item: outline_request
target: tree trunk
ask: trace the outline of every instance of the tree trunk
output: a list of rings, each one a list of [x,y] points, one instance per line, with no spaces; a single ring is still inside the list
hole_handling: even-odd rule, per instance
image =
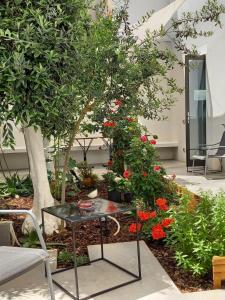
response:
[[[24,135],[25,139],[30,163],[31,175],[32,182],[33,184],[34,194],[32,211],[36,216],[39,224],[41,224],[41,209],[45,207],[52,206],[54,205],[54,199],[51,193],[47,175],[47,171],[44,151],[42,134],[39,128],[36,132],[33,127],[29,127],[24,129]],[[49,214],[45,214],[45,228],[46,234],[51,234],[55,231],[58,230],[59,220]],[[28,216],[24,221],[23,228],[23,232],[29,232],[33,230],[33,226],[32,221]]]
[[[74,125],[74,127],[70,135],[69,140],[68,146],[66,150],[64,161],[62,176],[62,180],[61,199],[61,204],[64,204],[65,202],[66,190],[66,175],[68,171],[68,166],[71,150],[77,133],[78,133],[80,126],[80,125],[84,119],[87,113],[94,107],[95,103],[96,102],[92,102],[92,104],[90,99],[86,104],[86,105],[80,113],[79,117],[77,121]]]

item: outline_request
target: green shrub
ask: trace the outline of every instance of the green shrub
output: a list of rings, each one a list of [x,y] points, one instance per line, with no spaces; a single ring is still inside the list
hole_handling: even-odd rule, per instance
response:
[[[214,255],[221,256],[225,255],[225,193],[219,193],[214,195],[211,193],[202,193],[200,196],[201,198],[197,204],[193,205],[190,201],[190,195],[185,195],[181,198],[180,205],[172,209],[172,216],[175,220],[171,227],[170,235],[167,240],[169,244],[175,250],[175,254],[178,265],[182,266],[185,270],[189,270],[195,275],[201,276],[206,274],[210,271],[212,266],[211,262]]]

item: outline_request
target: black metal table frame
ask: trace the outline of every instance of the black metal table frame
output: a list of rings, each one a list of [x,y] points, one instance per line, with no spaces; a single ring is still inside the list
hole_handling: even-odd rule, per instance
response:
[[[60,273],[74,268],[75,281],[76,291],[76,297],[72,294],[53,278],[53,282],[69,296],[73,299],[78,300],[86,300],[100,295],[133,283],[142,279],[141,274],[141,266],[140,253],[139,234],[138,229],[136,234],[137,248],[138,271],[138,275],[135,274],[104,257],[103,231],[102,221],[102,217],[99,217],[100,226],[101,242],[101,257],[93,260],[86,264],[81,265],[77,267],[76,250],[76,233],[75,226],[77,222],[71,222],[72,232],[72,237],[74,257],[74,266],[66,268],[52,272],[52,274]],[[102,260],[117,268],[133,277],[134,279],[128,281],[114,286],[100,291],[92,294],[86,297],[80,298],[79,291],[79,284],[78,273],[77,268],[79,267],[86,266],[92,263],[97,262]],[[44,239],[46,238],[45,234],[44,217],[44,210],[42,210],[42,219],[43,233]],[[136,211],[136,228],[138,228],[138,221],[137,210],[131,209],[131,211]],[[106,216],[102,216],[107,219],[107,214]]]

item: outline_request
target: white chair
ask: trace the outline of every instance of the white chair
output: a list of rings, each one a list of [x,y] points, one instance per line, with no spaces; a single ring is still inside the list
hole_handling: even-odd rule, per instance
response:
[[[39,264],[44,263],[45,265],[51,300],[55,300],[52,280],[50,267],[49,262],[49,257],[44,240],[35,216],[31,211],[23,210],[0,210],[0,215],[13,214],[27,214],[31,217],[34,224],[35,229],[37,232],[42,249],[23,248],[17,247],[0,246],[0,285],[4,284],[9,281],[18,277],[34,268]]]

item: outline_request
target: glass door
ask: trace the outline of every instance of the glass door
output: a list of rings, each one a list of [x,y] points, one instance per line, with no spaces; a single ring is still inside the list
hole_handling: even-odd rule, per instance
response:
[[[186,56],[186,70],[185,74],[186,88],[186,139],[187,167],[192,166],[192,156],[197,154],[198,155],[205,155],[204,151],[200,150],[191,150],[194,149],[199,149],[200,145],[206,144],[206,61],[205,56]],[[196,160],[195,163],[197,165],[204,165],[204,161]]]

